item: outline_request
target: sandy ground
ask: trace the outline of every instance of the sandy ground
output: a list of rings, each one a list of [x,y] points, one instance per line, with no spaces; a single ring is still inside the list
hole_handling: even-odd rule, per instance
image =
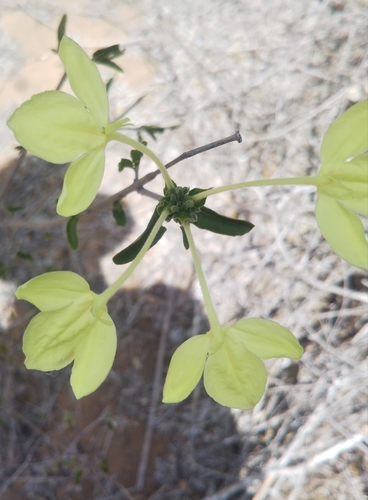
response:
[[[190,257],[182,248],[180,231],[170,225],[164,239],[151,252],[110,306],[119,331],[119,349],[111,376],[95,394],[76,403],[68,386],[69,369],[50,374],[25,371],[21,349],[22,333],[35,310],[13,300],[13,290],[26,280],[49,269],[70,269],[81,273],[98,292],[120,272],[111,262],[111,256],[140,233],[154,208],[154,200],[133,193],[123,201],[130,221],[126,228],[117,230],[108,210],[86,219],[81,228],[81,247],[72,253],[65,240],[64,227],[53,210],[66,167],[54,167],[31,157],[16,167],[15,142],[5,124],[12,111],[33,94],[56,87],[64,70],[51,48],[56,48],[56,29],[63,13],[68,13],[67,33],[89,52],[119,42],[127,51],[119,61],[125,72],[116,76],[110,94],[110,116],[114,119],[142,98],[128,113],[135,125],[177,126],[148,144],[166,163],[185,151],[241,131],[244,139],[178,164],[172,170],[173,179],[182,185],[209,187],[242,180],[315,174],[318,170],[320,141],[329,124],[349,106],[367,97],[367,4],[361,0],[333,1],[194,1],[26,1],[0,0],[0,188],[2,192],[0,220],[0,307],[0,372],[2,391],[0,414],[0,499],[122,499],[363,500],[368,495],[367,400],[367,274],[346,264],[333,254],[319,233],[313,212],[315,197],[314,188],[286,187],[242,190],[213,197],[209,204],[226,215],[247,218],[257,227],[244,238],[229,238],[193,231],[217,312],[224,323],[247,317],[262,317],[276,320],[296,333],[306,351],[299,363],[281,360],[266,363],[270,374],[267,392],[254,411],[242,412],[219,407],[199,387],[184,404],[163,406],[159,401],[163,378],[172,352],[185,338],[206,330],[206,320]],[[116,162],[130,151],[115,146],[109,148],[105,176],[98,200],[103,200],[132,181],[132,172],[117,173]],[[148,188],[160,194],[162,180],[156,179]],[[143,160],[140,175],[153,170],[151,162]],[[5,208],[22,204],[23,210],[11,216]],[[107,81],[114,73],[101,66],[101,74]]]

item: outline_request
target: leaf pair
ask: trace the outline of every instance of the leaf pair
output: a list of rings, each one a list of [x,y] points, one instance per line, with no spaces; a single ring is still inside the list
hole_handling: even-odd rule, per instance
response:
[[[131,150],[130,154],[131,158],[131,160],[124,158],[119,162],[118,167],[119,172],[120,172],[125,168],[131,168],[135,170],[138,169],[142,156],[143,158],[143,153],[137,150]],[[144,141],[141,141],[144,146],[148,144]]]
[[[95,314],[92,309],[99,296],[90,290],[88,283],[82,278],[76,274],[68,271],[57,271],[44,274],[32,279],[18,288],[15,293],[17,298],[27,300],[42,311],[34,317],[29,324],[24,335],[23,344],[23,350],[26,356],[25,364],[28,369],[35,369],[43,371],[59,370],[74,361],[71,376],[71,385],[76,398],[80,398],[89,394],[97,389],[106,378],[112,366],[116,351],[117,341],[115,326],[108,313],[106,305],[102,306]]]
[[[368,216],[368,101],[364,101],[353,106],[342,115],[330,126],[325,135],[321,147],[322,166],[316,178],[318,194],[315,213],[318,225],[324,237],[335,252],[349,263],[361,268],[368,269],[368,245],[363,224],[357,214]]]
[[[59,164],[71,162],[64,179],[63,188],[57,204],[57,212],[61,215],[67,217],[75,215],[86,209],[94,200],[102,180],[105,164],[105,147],[118,129],[129,124],[129,119],[125,118],[112,123],[108,122],[109,106],[105,86],[96,66],[78,44],[64,35],[59,46],[59,55],[69,79],[71,87],[77,97],[58,91],[48,91],[35,95],[19,107],[8,120],[8,125],[21,145],[33,154],[49,162]]]
[[[92,60],[96,63],[104,65],[119,72],[123,72],[122,68],[121,68],[115,63],[111,60],[121,56],[125,53],[125,49],[120,49],[120,46],[116,44],[99,50],[95,51],[92,56]]]
[[[260,400],[265,390],[267,379],[267,373],[262,360],[274,357],[287,357],[300,360],[303,350],[291,332],[277,323],[270,320],[249,318],[242,320],[230,326],[222,326],[216,337],[213,331],[192,337],[183,343],[175,352],[171,360],[166,379],[163,394],[163,402],[168,403],[179,402],[189,396],[198,383],[203,373],[204,379],[204,385],[207,392],[215,401],[225,406],[246,410],[254,407]],[[222,342],[217,339],[222,337]]]

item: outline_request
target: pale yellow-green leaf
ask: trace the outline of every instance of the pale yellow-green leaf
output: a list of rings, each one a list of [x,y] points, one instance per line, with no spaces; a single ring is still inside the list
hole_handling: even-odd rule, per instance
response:
[[[88,284],[84,279],[77,274],[69,271],[54,271],[38,276],[19,286],[15,293],[17,299],[23,299],[33,304],[42,311],[53,311],[74,303],[76,301],[80,301],[81,297],[85,297],[92,293]]]
[[[207,335],[199,335],[192,337],[184,342],[175,352],[172,357],[166,379],[163,392],[163,402],[168,403],[173,403],[181,401],[187,397],[194,389],[198,383],[202,375],[207,356],[210,337]]]
[[[295,359],[300,359],[303,353],[303,350],[295,336],[286,328],[273,321],[262,319],[250,318],[238,321],[228,329],[228,335],[237,338],[250,352],[259,357],[265,359],[276,357],[287,357]]]
[[[344,184],[346,190],[336,197],[340,200],[349,208],[363,215],[368,216],[368,154],[364,154],[351,161],[347,162],[343,165],[337,165],[336,172],[336,176],[341,179],[340,184]],[[325,193],[330,194],[331,191],[327,185],[326,189],[323,189]]]
[[[365,235],[364,227],[359,217],[341,203],[321,192],[320,191],[316,205],[316,219],[322,234],[336,254],[357,267],[368,269],[368,244]]]
[[[88,151],[99,146],[104,146],[106,139],[102,132],[102,127],[78,99],[61,91],[47,91],[40,94],[35,95],[29,100],[22,104],[12,115],[7,123],[20,144],[32,154],[50,162],[59,164],[68,162]]]
[[[57,208],[58,214],[67,217],[75,215],[88,208],[95,198],[103,177],[105,162],[105,153],[104,149],[98,148],[82,156],[70,165],[64,178],[63,189],[58,201]]]
[[[319,192],[327,195],[340,201],[346,206],[352,210],[357,212],[362,215],[368,216],[368,154],[363,154],[350,161],[337,163],[327,176],[321,171],[318,175],[321,182],[319,185]]]
[[[349,161],[344,161],[336,162],[333,167],[329,169],[328,175],[333,178],[342,180],[343,181],[363,183],[367,186],[368,180],[368,154],[362,154]]]
[[[89,328],[85,335],[81,336],[75,350],[75,359],[70,380],[73,391],[77,399],[79,399],[93,392],[103,383],[112,367],[116,351],[117,341],[115,326],[106,311],[104,323],[95,320]],[[105,324],[110,321],[109,325]]]
[[[23,340],[23,351],[26,356],[25,364],[27,368],[45,371],[58,370],[69,364],[74,359],[74,351],[79,339],[88,329],[94,319],[89,310],[90,304],[84,303],[73,306],[66,306],[65,308],[49,312],[41,312],[34,317],[29,324],[25,332]]]
[[[258,357],[254,355],[244,347],[243,343],[236,339],[226,336],[225,342],[215,353],[210,355],[207,360],[204,371],[204,385],[207,392],[215,401],[225,406],[246,410],[254,407],[259,401],[264,393],[267,380],[267,373],[263,363]]]
[[[75,94],[91,112],[102,126],[106,126],[108,119],[108,101],[105,86],[96,65],[78,44],[68,37],[64,35],[59,47],[59,56],[64,66],[72,89]]]
[[[321,154],[322,164],[321,171],[328,173],[334,173],[335,164],[368,151],[368,99],[351,107],[336,120],[332,124],[327,131],[322,142],[321,149]]]
[[[321,187],[320,187],[319,191],[331,197],[341,201],[353,199],[368,198],[368,184],[363,182],[353,181],[347,181],[333,180],[332,178],[330,183]]]

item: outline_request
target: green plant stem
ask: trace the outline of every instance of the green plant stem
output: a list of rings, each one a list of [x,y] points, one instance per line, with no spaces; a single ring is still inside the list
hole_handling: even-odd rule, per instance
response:
[[[194,201],[198,201],[209,196],[223,192],[238,189],[252,187],[262,186],[285,185],[319,185],[321,182],[319,176],[310,176],[306,177],[283,178],[273,179],[267,179],[251,181],[222,186],[217,188],[212,188],[205,191],[197,194],[192,197]]]
[[[148,148],[141,143],[133,139],[118,132],[111,133],[110,139],[118,141],[131,146],[146,155],[154,161],[159,169],[164,179],[166,185],[168,189],[173,189],[174,187],[173,183],[171,179],[165,166],[153,152]]]
[[[204,274],[202,269],[197,251],[192,235],[190,228],[190,224],[186,220],[182,225],[184,229],[189,245],[192,255],[194,264],[203,295],[205,305],[210,323],[211,331],[214,335],[216,339],[221,342],[222,338],[221,327],[217,317],[207,285]]]
[[[157,233],[168,215],[169,211],[168,210],[164,210],[157,221],[145,243],[140,251],[133,261],[121,276],[109,287],[101,294],[95,302],[93,306],[93,312],[97,312],[101,307],[106,304],[115,293],[119,290],[122,285],[129,277],[134,271],[141,261],[146,253],[149,249]]]

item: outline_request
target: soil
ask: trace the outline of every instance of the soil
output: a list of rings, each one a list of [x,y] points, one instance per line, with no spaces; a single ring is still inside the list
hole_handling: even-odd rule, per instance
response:
[[[12,111],[33,94],[57,87],[63,68],[51,49],[56,47],[56,29],[63,13],[68,12],[67,32],[91,54],[95,49],[119,43],[128,50],[117,62],[125,69],[121,75],[100,66],[104,80],[115,77],[109,94],[111,119],[127,111],[135,125],[158,125],[168,128],[154,140],[146,137],[155,153],[167,163],[186,151],[231,135],[239,128],[244,142],[228,144],[176,165],[170,172],[178,185],[202,188],[260,178],[314,175],[318,172],[320,143],[329,124],[347,108],[368,96],[367,67],[366,6],[360,0],[287,2],[198,0],[159,2],[148,0],[115,1],[1,0],[0,21],[0,243],[0,499],[13,500],[365,500],[368,494],[367,353],[367,272],[352,267],[335,255],[321,236],[314,215],[316,197],[314,187],[285,186],[232,191],[210,198],[207,205],[227,215],[251,220],[256,228],[243,238],[220,237],[198,230],[193,233],[220,323],[228,324],[244,317],[262,317],[280,322],[297,336],[306,351],[300,361],[278,359],[266,362],[269,378],[265,395],[252,411],[232,410],[214,403],[201,384],[186,401],[172,406],[160,403],[163,382],[172,353],[189,336],[207,331],[208,325],[190,256],[183,250],[181,232],[172,226],[108,306],[118,330],[118,348],[114,366],[105,383],[93,394],[77,402],[69,386],[70,368],[48,373],[25,370],[21,347],[23,332],[36,310],[25,302],[14,300],[14,289],[29,279],[49,270],[72,270],[86,278],[95,292],[100,292],[120,274],[110,257],[141,234],[156,202],[135,193],[122,200],[129,224],[117,228],[109,205],[82,218],[78,224],[79,250],[71,251],[65,236],[65,221],[54,213],[66,167],[51,165],[29,155],[19,163],[13,136],[5,124]],[[117,163],[130,152],[119,147],[108,147],[105,177],[97,201],[101,202],[133,180],[134,172],[117,172]],[[145,186],[157,194],[163,192],[161,178]],[[144,158],[139,169],[141,176],[155,168]]]

